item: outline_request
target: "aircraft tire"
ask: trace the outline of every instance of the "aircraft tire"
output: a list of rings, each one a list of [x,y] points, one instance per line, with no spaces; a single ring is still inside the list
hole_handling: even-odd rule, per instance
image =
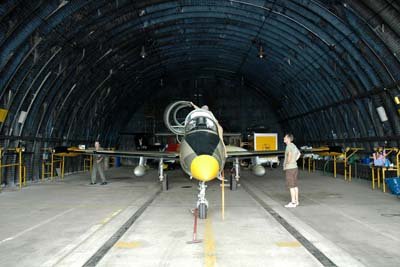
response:
[[[162,189],[163,191],[167,191],[169,188],[168,176],[166,173],[162,182]]]
[[[236,191],[237,189],[237,182],[234,176],[234,174],[231,174],[230,177],[230,190],[232,191]]]
[[[199,219],[206,219],[207,217],[207,205],[205,203],[201,203],[198,208],[199,214],[198,213]]]

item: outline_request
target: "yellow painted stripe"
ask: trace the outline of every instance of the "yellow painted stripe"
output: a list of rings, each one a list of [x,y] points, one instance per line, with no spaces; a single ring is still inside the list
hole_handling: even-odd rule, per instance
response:
[[[101,224],[105,224],[109,222],[112,218],[118,215],[122,210],[123,209],[120,209],[115,212],[111,214],[112,215],[104,219],[101,223]]]
[[[301,247],[301,243],[300,243],[297,241],[294,241],[290,242],[276,242],[276,245],[279,247]]]
[[[117,242],[114,246],[118,248],[137,248],[141,246],[141,243],[136,241],[130,242],[125,242],[119,241],[121,242]]]
[[[118,210],[111,215],[111,217],[114,217],[119,214],[122,210],[123,209],[120,209]]]
[[[206,218],[205,235],[204,249],[205,257],[205,267],[214,267],[216,263],[216,256],[215,243],[213,231],[212,227],[212,223],[210,217]]]
[[[101,224],[105,224],[109,222],[111,219],[112,218],[108,217],[104,219],[101,223]]]

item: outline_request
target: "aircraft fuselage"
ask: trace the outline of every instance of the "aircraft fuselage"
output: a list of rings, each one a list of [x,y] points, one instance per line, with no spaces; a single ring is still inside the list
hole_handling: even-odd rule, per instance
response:
[[[203,181],[208,181],[217,177],[217,175],[221,172],[225,162],[225,147],[222,142],[223,142],[217,133],[209,130],[204,129],[204,130],[199,129],[191,132],[187,133],[180,146],[180,163],[183,170],[190,176],[198,180]],[[192,172],[193,162],[195,158],[202,155],[206,155],[210,156],[214,158],[218,164],[218,172],[216,176],[212,177],[208,175],[201,177]],[[198,168],[205,168],[209,166],[198,166]],[[205,160],[205,164],[207,164]]]

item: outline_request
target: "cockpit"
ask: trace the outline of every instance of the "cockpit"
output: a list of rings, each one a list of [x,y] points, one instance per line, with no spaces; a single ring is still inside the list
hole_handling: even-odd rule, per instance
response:
[[[188,114],[186,118],[185,123],[185,132],[189,132],[197,130],[209,130],[215,132],[217,132],[217,126],[215,120],[210,112],[201,110],[195,110]]]

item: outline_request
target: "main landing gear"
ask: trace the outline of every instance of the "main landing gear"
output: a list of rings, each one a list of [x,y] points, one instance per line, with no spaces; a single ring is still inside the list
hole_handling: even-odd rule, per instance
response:
[[[235,191],[237,190],[238,183],[240,178],[240,165],[239,160],[237,157],[233,163],[233,166],[230,177],[230,190]]]
[[[163,159],[160,159],[159,164],[159,179],[162,184],[162,189],[163,191],[167,191],[169,188],[168,178],[167,174],[164,173],[163,164]]]

